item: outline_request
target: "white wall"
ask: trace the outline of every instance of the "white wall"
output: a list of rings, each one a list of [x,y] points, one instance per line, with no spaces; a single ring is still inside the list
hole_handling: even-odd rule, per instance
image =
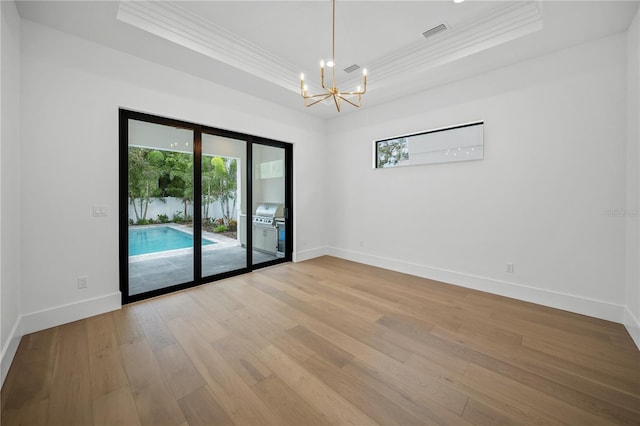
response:
[[[152,197],[147,207],[146,218],[148,220],[150,219],[157,220],[159,215],[166,215],[171,221],[176,213],[184,214],[184,205],[181,197]],[[209,213],[210,217],[222,217],[221,214],[220,202],[211,203]],[[142,217],[145,209],[144,204],[144,200],[142,200],[142,209],[140,205],[141,200],[138,198],[136,201],[136,208],[140,217]],[[128,219],[135,221],[136,217],[133,204],[129,204],[128,209]],[[193,215],[193,205],[189,204],[187,207],[187,214],[191,216]]]
[[[0,6],[0,169],[0,321],[0,385],[3,383],[16,350],[21,335],[19,327],[20,305],[20,284],[21,280],[20,267],[21,262],[20,251],[20,226],[21,222],[20,207],[20,70],[20,19],[13,1],[1,1]]]
[[[323,194],[322,183],[314,177],[325,172],[319,159],[324,157],[324,122],[285,108],[66,34],[28,21],[22,22],[22,137],[23,143],[22,192],[23,238],[22,303],[24,332],[28,332],[118,307],[120,303],[118,276],[118,106],[131,109],[294,143],[295,249],[299,258],[308,249],[320,249],[327,244],[323,234],[322,195],[308,201],[307,193]],[[109,206],[108,217],[94,218],[91,213],[93,205]],[[79,275],[88,275],[89,287],[78,291],[76,281]]]
[[[625,221],[605,214],[607,210],[624,209],[626,193],[625,159],[626,149],[626,47],[624,33],[531,60],[373,108],[369,108],[329,121],[328,137],[331,171],[328,182],[331,232],[329,252],[345,258],[621,322],[625,297]],[[373,140],[477,120],[485,121],[485,159],[478,161],[385,169],[372,169]],[[506,263],[514,263],[515,273],[505,273]]]
[[[627,204],[626,213],[627,235],[627,265],[626,288],[626,309],[624,323],[636,344],[640,349],[640,272],[639,268],[640,258],[640,229],[639,225],[640,215],[640,93],[640,10],[636,15],[627,33],[627,58],[628,62],[627,75],[628,94],[627,115],[628,142],[627,147]]]

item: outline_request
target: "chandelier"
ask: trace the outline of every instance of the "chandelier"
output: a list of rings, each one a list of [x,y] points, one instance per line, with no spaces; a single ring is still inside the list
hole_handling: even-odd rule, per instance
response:
[[[333,28],[332,39],[332,56],[330,61],[326,63],[327,67],[331,68],[331,85],[329,88],[325,83],[325,64],[322,60],[320,64],[321,82],[323,92],[318,94],[309,94],[307,86],[304,81],[304,74],[300,74],[300,80],[301,94],[307,108],[332,97],[339,113],[341,110],[341,103],[344,101],[356,107],[361,107],[361,96],[366,93],[367,77],[367,70],[363,68],[363,86],[357,86],[356,91],[342,92],[336,87],[335,70],[336,66],[335,59],[335,6],[336,0],[332,0],[333,12],[333,17],[332,24]]]

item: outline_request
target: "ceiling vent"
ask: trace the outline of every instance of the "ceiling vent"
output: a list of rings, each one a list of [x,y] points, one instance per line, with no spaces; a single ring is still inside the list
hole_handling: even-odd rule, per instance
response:
[[[360,66],[356,64],[354,64],[344,69],[345,72],[350,73],[360,68]]]
[[[429,29],[422,33],[425,38],[428,39],[434,36],[439,33],[448,29],[448,27],[446,23],[442,23],[438,25],[430,29]]]

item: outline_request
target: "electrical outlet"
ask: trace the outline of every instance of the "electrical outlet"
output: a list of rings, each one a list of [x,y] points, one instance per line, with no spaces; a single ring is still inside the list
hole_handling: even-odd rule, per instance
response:
[[[83,289],[88,287],[88,276],[80,276],[79,278],[78,276],[77,285],[78,289]]]
[[[359,244],[360,247],[364,247],[364,241],[360,241]]]
[[[512,263],[507,263],[506,266],[506,272],[510,273],[514,273],[514,264]]]

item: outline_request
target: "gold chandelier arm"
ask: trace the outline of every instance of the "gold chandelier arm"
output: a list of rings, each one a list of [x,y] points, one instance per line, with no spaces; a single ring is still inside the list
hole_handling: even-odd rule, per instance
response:
[[[320,93],[316,95],[304,95],[303,98],[307,99],[318,98],[321,96],[331,96],[331,93]]]
[[[325,97],[325,99],[330,96],[331,96],[331,93],[328,92],[326,93],[311,95],[307,95],[309,94],[302,96],[306,99],[316,98],[321,97]]]
[[[363,79],[364,77],[362,90],[359,90],[347,92],[341,92],[342,94],[353,95],[362,95],[366,93],[367,87],[367,78],[366,73],[363,77]],[[359,85],[358,88],[360,87]]]
[[[341,105],[340,100],[343,98],[338,94],[333,94],[334,101],[338,111],[339,113],[341,110]]]
[[[339,95],[341,99],[345,101],[355,107],[359,108],[361,105],[361,98],[359,94],[358,97],[358,102],[356,103],[343,96],[341,96],[345,94],[340,94],[342,95]]]
[[[314,95],[314,97],[319,96],[325,96],[320,99],[314,101],[308,104],[307,103],[307,99],[309,98],[305,98],[304,97],[305,101],[304,103],[306,107],[310,107],[316,104],[325,100],[331,96],[332,96],[331,94],[328,94],[324,95]]]

